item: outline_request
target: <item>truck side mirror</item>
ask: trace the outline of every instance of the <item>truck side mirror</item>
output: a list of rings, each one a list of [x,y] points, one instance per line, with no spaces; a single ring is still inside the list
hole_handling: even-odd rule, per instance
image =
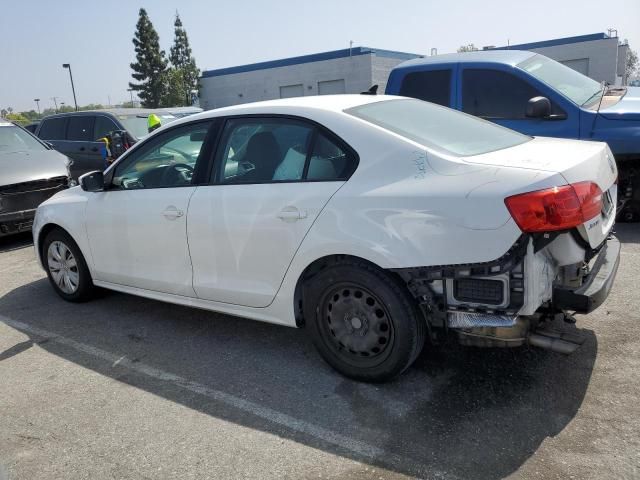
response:
[[[526,111],[526,117],[531,118],[548,118],[551,113],[551,105],[549,99],[545,97],[541,96],[530,98],[527,104]]]
[[[98,192],[104,190],[104,176],[102,171],[95,171],[89,172],[79,177],[79,182],[81,186],[82,190],[89,192]]]

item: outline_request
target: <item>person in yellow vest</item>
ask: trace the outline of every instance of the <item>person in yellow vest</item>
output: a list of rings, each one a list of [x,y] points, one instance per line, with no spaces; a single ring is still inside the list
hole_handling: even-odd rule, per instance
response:
[[[148,133],[150,133],[157,129],[161,126],[161,121],[159,117],[155,114],[151,113],[148,117]]]

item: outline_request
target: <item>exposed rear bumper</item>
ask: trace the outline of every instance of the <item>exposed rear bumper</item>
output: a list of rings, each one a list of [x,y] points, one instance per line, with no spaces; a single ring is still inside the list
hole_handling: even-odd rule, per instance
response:
[[[606,299],[611,289],[618,269],[620,256],[620,243],[618,239],[611,236],[598,254],[594,264],[583,285],[579,288],[575,290],[571,290],[557,287],[553,289],[553,303],[555,307],[564,310],[571,310],[581,313],[588,313],[599,307]]]

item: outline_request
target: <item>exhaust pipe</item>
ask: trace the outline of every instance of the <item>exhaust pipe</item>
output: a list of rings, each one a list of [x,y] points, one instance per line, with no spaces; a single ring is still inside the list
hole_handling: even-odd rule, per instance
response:
[[[582,344],[568,341],[558,338],[549,337],[535,333],[531,333],[528,337],[528,342],[530,345],[567,355],[572,353]]]

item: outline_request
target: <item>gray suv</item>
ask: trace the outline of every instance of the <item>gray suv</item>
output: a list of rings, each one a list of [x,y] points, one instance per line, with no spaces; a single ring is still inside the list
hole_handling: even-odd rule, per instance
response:
[[[57,150],[70,158],[73,162],[71,169],[72,178],[76,179],[84,173],[95,170],[103,170],[106,166],[102,153],[103,143],[97,140],[114,131],[121,130],[126,131],[134,142],[147,135],[147,119],[149,114],[154,113],[160,117],[163,124],[173,121],[177,118],[165,111],[149,109],[128,109],[112,109],[66,113],[52,115],[44,118],[37,127],[36,134],[39,138],[51,144]]]

